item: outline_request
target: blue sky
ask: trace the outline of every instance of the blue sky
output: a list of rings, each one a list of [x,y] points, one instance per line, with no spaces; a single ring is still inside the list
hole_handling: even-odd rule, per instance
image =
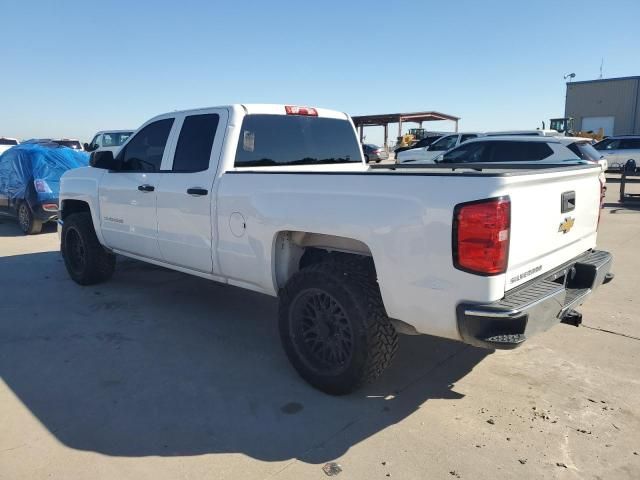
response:
[[[167,111],[240,102],[290,103],[334,108],[354,115],[434,109],[462,117],[461,130],[534,128],[547,118],[564,115],[564,73],[575,72],[577,81],[597,78],[602,57],[605,77],[640,75],[639,1],[526,2],[508,1],[465,2],[299,1],[244,2],[188,1],[52,1],[2,0],[0,31],[0,137],[68,136],[87,141],[97,129],[135,128],[151,116]],[[366,130],[368,141],[381,142],[382,128]],[[452,124],[433,124],[433,128],[448,129]]]

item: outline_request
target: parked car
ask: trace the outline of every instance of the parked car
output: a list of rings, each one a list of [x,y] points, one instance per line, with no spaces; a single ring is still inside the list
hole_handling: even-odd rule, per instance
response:
[[[428,136],[419,140],[414,144],[410,146],[401,147],[397,147],[394,151],[396,155],[401,152],[415,148],[422,148],[427,147],[433,143],[437,140],[442,137],[442,134]]]
[[[61,175],[70,169],[88,165],[88,154],[71,149],[49,141],[43,142],[30,141],[13,147],[0,155],[0,213],[17,218],[21,230],[26,234],[39,233],[43,223],[57,219],[59,184]]]
[[[96,133],[90,143],[84,143],[84,149],[89,152],[98,151],[109,150],[116,154],[119,149],[133,133],[133,130],[110,130],[106,131],[100,131]]]
[[[415,162],[432,162],[438,156],[444,152],[459,145],[464,142],[482,135],[481,133],[476,133],[471,132],[467,133],[456,133],[443,136],[428,146],[420,148],[413,148],[403,151],[396,155],[396,163]]]
[[[591,146],[590,139],[560,136],[556,137],[538,136],[508,136],[486,136],[471,140],[441,155],[435,159],[435,163],[474,163],[519,162],[570,163],[577,164],[589,162],[601,165],[602,171],[606,170],[606,162],[601,159],[601,155]]]
[[[0,138],[0,154],[12,147],[19,144],[18,140],[13,138],[1,137]]]
[[[611,136],[595,144],[594,148],[602,154],[608,162],[609,166],[612,170],[622,170],[628,160],[634,160],[636,165],[640,165],[640,135],[627,135],[623,136]]]
[[[279,329],[285,352],[300,375],[317,388],[332,394],[345,394],[378,377],[390,363],[397,348],[397,332],[442,336],[489,348],[514,348],[531,336],[562,321],[576,324],[580,315],[574,311],[596,287],[610,280],[611,254],[595,250],[599,215],[598,166],[587,164],[547,168],[541,173],[520,167],[491,166],[472,172],[440,165],[366,165],[352,122],[346,114],[325,109],[277,105],[236,105],[163,114],[148,121],[125,143],[116,157],[111,151],[93,152],[90,167],[68,171],[62,176],[60,232],[62,257],[71,279],[84,286],[109,280],[115,268],[116,253],[200,277],[279,297]]]
[[[378,163],[389,158],[388,152],[383,148],[373,144],[364,144],[362,145],[365,161],[368,162],[373,162]]]

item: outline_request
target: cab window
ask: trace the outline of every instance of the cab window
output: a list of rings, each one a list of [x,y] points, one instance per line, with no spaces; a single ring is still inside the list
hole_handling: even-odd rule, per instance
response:
[[[118,157],[122,162],[121,171],[136,172],[155,172],[159,171],[164,151],[174,119],[170,118],[168,119],[159,120],[148,125],[135,135],[119,154]]]
[[[430,151],[445,151],[453,148],[456,144],[458,136],[456,135],[449,135],[442,138],[432,144],[429,148]]]

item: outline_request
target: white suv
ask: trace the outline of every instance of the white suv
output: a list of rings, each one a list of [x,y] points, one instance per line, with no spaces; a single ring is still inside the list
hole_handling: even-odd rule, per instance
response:
[[[609,137],[594,145],[594,148],[600,152],[607,160],[610,167],[614,169],[622,169],[628,160],[634,160],[636,165],[640,165],[640,135],[628,135],[626,136],[617,136]]]
[[[606,163],[601,160],[601,156],[590,144],[590,139],[574,137],[520,136],[486,136],[468,141],[464,144],[441,155],[436,158],[436,163],[506,163],[527,162],[562,163],[566,162],[575,163],[600,163],[603,169],[606,169]]]
[[[89,152],[98,151],[112,151],[115,156],[120,148],[134,132],[133,130],[110,130],[108,131],[100,131],[96,133],[90,143],[84,146],[85,150]]]
[[[414,148],[400,152],[396,157],[396,163],[414,162],[429,163],[433,163],[435,158],[444,152],[456,147],[462,143],[483,135],[482,133],[467,132],[469,133],[457,133],[445,135],[427,147],[419,148]]]

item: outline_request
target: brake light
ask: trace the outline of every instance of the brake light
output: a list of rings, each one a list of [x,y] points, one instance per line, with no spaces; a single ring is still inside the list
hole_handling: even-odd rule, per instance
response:
[[[318,111],[314,108],[309,107],[291,106],[285,106],[285,110],[287,115],[291,115],[314,116],[318,116]]]
[[[45,203],[47,204],[43,204],[42,207],[44,211],[53,212],[58,211],[58,205],[54,203]]]
[[[35,180],[34,181],[34,185],[36,192],[41,193],[53,193],[45,180],[37,179]]]
[[[455,206],[453,224],[453,260],[455,268],[472,273],[483,275],[495,275],[504,273],[507,267],[510,232],[510,199],[505,197],[491,199],[461,204]]]

